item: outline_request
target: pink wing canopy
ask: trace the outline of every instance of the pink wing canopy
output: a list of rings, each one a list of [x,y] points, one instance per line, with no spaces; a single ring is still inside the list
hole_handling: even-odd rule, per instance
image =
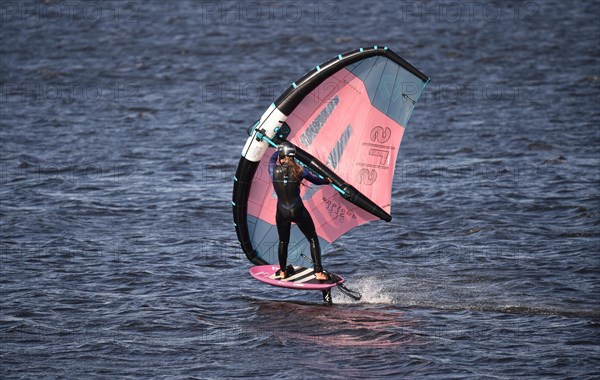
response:
[[[404,130],[402,126],[377,109],[372,106],[363,82],[345,69],[336,74],[305,98],[287,120],[292,130],[288,140],[310,153],[386,211],[390,213],[391,190],[396,158]],[[347,201],[332,186],[317,186],[305,180],[301,189],[301,196],[315,223],[318,235],[330,243],[356,226],[378,218]],[[273,150],[269,150],[262,160],[253,183],[249,204],[249,213],[275,226],[275,214],[277,201],[268,171],[268,162]],[[307,131],[314,122],[323,123],[313,139],[308,137],[311,132]],[[349,83],[337,91],[332,82]]]

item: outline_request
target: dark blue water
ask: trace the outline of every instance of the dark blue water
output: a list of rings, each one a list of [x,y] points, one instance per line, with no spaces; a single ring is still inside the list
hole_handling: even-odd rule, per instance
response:
[[[306,378],[598,378],[600,361],[600,2],[500,2],[183,2],[5,2],[1,5],[0,193],[1,197],[0,308],[0,377],[5,378],[154,378],[227,378],[231,377]],[[362,302],[354,302],[334,292],[334,307],[321,307],[319,295],[273,288],[252,280],[233,228],[230,203],[233,175],[248,127],[289,84],[311,68],[344,51],[371,45],[387,45],[432,78],[405,132],[395,177],[391,223],[375,222],[342,237],[324,257],[325,267],[348,278],[350,286],[364,293]]]

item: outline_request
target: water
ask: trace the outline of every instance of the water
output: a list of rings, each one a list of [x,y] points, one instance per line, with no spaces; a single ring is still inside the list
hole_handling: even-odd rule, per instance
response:
[[[0,330],[2,378],[150,378],[309,377],[502,378],[592,378],[600,376],[599,244],[600,120],[600,4],[596,2],[382,2],[151,2],[3,2],[1,17],[1,181]],[[230,202],[233,176],[247,128],[291,82],[314,66],[342,52],[374,44],[388,46],[432,78],[405,132],[395,177],[391,223],[372,223],[341,238],[324,258],[325,267],[348,278],[350,286],[364,293],[362,302],[355,302],[334,291],[334,307],[321,306],[319,295],[273,288],[253,281],[233,230]]]

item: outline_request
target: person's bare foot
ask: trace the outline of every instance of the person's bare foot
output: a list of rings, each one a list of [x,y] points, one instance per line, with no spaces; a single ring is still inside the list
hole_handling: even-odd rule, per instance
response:
[[[327,277],[324,272],[317,272],[319,273],[315,273],[315,278],[320,281],[327,280]]]
[[[283,279],[286,278],[286,271],[278,270],[275,275],[279,277],[279,279]]]

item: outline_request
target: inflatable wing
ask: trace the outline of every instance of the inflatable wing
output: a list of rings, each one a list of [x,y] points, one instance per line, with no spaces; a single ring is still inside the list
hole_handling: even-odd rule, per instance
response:
[[[249,130],[250,136],[245,144],[235,177],[232,203],[234,220],[238,238],[248,259],[256,265],[277,263],[278,237],[275,218],[277,200],[268,171],[268,162],[273,150],[268,148],[286,140],[296,145],[298,151],[296,159],[319,175],[333,180],[332,186],[316,186],[305,180],[301,190],[301,196],[315,223],[322,248],[326,250],[331,243],[354,227],[377,219],[390,220],[391,191],[396,159],[403,133],[415,105],[428,82],[429,78],[386,47],[375,46],[342,54],[316,67],[290,86],[267,110]],[[293,224],[290,241],[288,263],[310,267],[307,241],[297,227]]]

